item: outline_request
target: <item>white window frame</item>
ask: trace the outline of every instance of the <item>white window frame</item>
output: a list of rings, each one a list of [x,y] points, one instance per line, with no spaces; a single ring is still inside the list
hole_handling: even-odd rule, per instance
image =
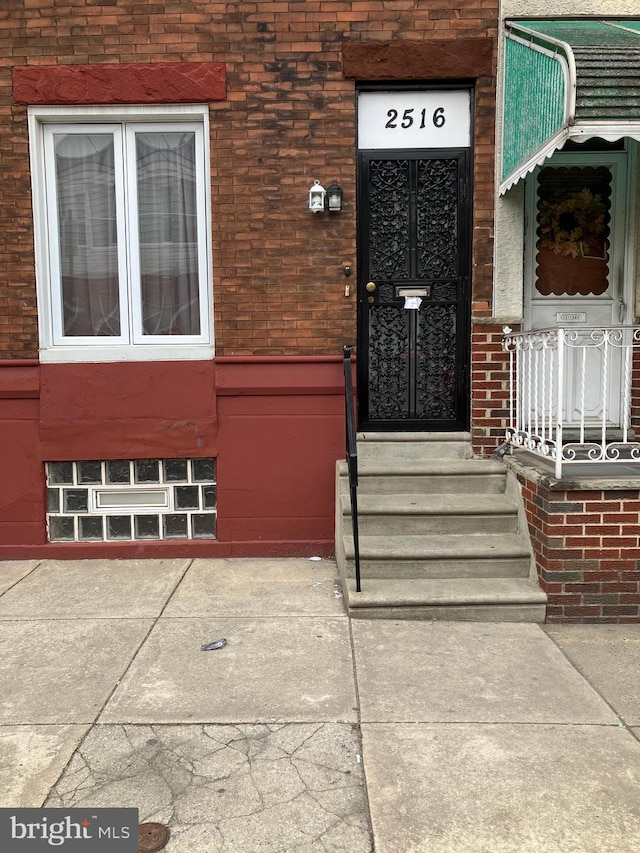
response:
[[[211,238],[211,209],[208,105],[85,107],[30,107],[28,113],[34,220],[34,232],[40,349],[40,361],[45,362],[90,362],[192,360],[211,359],[214,354]],[[60,130],[65,124],[85,131],[114,133],[117,162],[122,162],[122,155],[132,157],[136,131],[152,132],[189,130],[195,132],[198,179],[196,188],[199,280],[200,335],[142,335],[140,296],[129,297],[133,283],[138,280],[137,237],[124,239],[129,220],[138,215],[134,169],[118,171],[116,182],[121,335],[110,337],[63,336],[59,260],[54,175],[44,167],[53,149],[53,133]]]

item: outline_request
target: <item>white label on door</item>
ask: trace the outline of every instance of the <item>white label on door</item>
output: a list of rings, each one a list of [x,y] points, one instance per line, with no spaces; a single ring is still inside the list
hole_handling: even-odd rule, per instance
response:
[[[556,322],[560,323],[567,322],[586,322],[586,313],[578,312],[573,313],[556,313]]]
[[[431,90],[427,91],[405,91],[361,92],[358,97],[358,149],[465,148],[470,147],[470,95],[468,90]]]

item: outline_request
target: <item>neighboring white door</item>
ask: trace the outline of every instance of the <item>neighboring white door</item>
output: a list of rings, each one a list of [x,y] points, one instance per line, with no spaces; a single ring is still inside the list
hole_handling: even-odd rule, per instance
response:
[[[564,424],[570,426],[579,424],[583,412],[585,425],[620,426],[625,351],[620,347],[599,345],[600,337],[593,339],[587,329],[620,326],[632,321],[632,253],[625,248],[633,242],[628,239],[627,192],[627,152],[591,152],[587,154],[557,154],[535,172],[527,184],[527,227],[525,261],[525,330],[535,330],[561,327],[576,331],[574,345],[565,347]],[[601,381],[606,371],[606,383]]]

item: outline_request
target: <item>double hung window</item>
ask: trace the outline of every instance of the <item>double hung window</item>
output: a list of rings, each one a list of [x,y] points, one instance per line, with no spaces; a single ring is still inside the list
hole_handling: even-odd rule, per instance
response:
[[[160,115],[147,107],[144,114],[100,111],[75,115],[50,109],[33,110],[30,117],[33,160],[41,349],[43,360],[124,360],[197,358],[212,355],[209,232],[208,154],[204,108],[197,114],[178,108]]]

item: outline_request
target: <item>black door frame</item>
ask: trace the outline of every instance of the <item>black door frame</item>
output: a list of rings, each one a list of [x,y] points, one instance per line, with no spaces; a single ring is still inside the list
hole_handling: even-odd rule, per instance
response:
[[[432,83],[399,81],[387,83],[357,83],[357,93],[371,91],[441,91],[464,90],[470,93],[470,132],[469,149],[357,149],[357,247],[358,269],[357,294],[357,330],[358,358],[357,363],[359,428],[384,431],[467,431],[470,425],[470,374],[473,214],[474,88],[471,82]],[[464,266],[460,271],[461,288],[457,301],[456,330],[457,360],[458,372],[456,387],[456,419],[439,422],[421,420],[383,421],[370,421],[368,417],[369,389],[367,340],[368,307],[366,285],[369,280],[367,265],[368,255],[365,238],[369,223],[362,173],[362,162],[374,159],[451,157],[465,154],[466,167],[463,174],[459,174],[459,209],[462,214],[459,218],[458,236],[460,248],[460,264]]]
[[[358,315],[358,388],[360,429],[419,431],[463,431],[469,429],[470,411],[470,341],[473,199],[473,137],[467,149],[366,149],[357,151],[358,281],[357,285]],[[368,199],[368,165],[371,160],[409,160],[434,159],[438,157],[445,159],[460,158],[464,164],[458,175],[458,243],[460,248],[458,278],[460,285],[456,301],[456,354],[457,376],[455,395],[456,419],[437,421],[406,419],[389,421],[369,419],[369,353],[368,348],[369,294],[365,288],[369,280],[368,251],[369,222]],[[470,94],[471,118],[473,114],[473,87],[467,83],[444,85],[423,85],[400,83],[383,86],[372,84],[358,86],[358,91],[465,90]],[[410,325],[416,318],[408,318]]]

